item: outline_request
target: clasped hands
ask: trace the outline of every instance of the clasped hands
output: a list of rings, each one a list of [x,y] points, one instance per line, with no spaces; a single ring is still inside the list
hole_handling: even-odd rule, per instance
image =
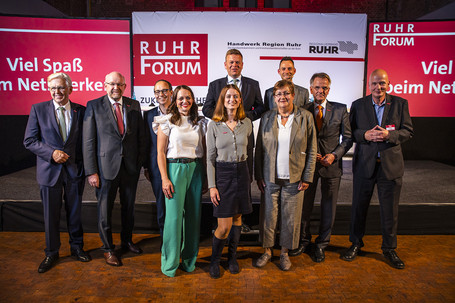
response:
[[[318,153],[317,156],[316,161],[320,163],[322,165],[326,167],[330,166],[332,164],[335,159],[335,155],[331,153],[329,153],[324,156]]]
[[[375,142],[383,142],[388,140],[390,135],[389,131],[386,129],[385,129],[378,125],[377,124],[374,128],[367,131],[364,133],[365,140]]]

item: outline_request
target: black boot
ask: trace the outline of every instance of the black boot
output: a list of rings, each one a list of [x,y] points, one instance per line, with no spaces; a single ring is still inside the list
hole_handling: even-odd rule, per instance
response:
[[[237,226],[233,225],[230,232],[228,239],[229,239],[228,250],[228,258],[229,270],[232,274],[236,274],[239,273],[239,266],[236,258],[237,250],[238,245],[241,233],[241,226]]]
[[[210,268],[210,277],[216,279],[220,277],[220,266],[219,268],[221,255],[226,241],[226,239],[218,239],[214,234],[213,238],[212,247],[212,252]]]

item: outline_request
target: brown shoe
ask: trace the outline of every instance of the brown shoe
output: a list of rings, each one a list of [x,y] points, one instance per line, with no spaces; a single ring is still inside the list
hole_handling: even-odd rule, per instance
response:
[[[114,253],[115,252],[106,252],[104,253],[104,257],[105,259],[107,264],[113,266],[119,266],[123,265],[121,263]]]

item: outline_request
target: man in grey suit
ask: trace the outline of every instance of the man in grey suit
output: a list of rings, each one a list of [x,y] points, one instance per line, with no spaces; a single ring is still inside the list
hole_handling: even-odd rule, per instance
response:
[[[287,80],[292,82],[294,76],[296,72],[293,59],[290,57],[283,57],[280,61],[278,72],[282,80]],[[298,107],[303,107],[304,105],[309,103],[309,93],[307,89],[303,87],[294,84],[295,97],[294,98],[294,104]],[[277,106],[275,105],[273,94],[273,86],[272,88],[267,89],[264,96],[264,105],[267,111],[269,110]]]
[[[310,224],[310,220],[315,198],[318,181],[321,180],[321,209],[319,230],[319,234],[315,241],[316,245],[314,252],[314,262],[323,262],[325,258],[325,249],[329,243],[336,212],[336,206],[342,171],[342,158],[352,146],[351,129],[346,105],[326,100],[330,90],[331,80],[328,74],[324,73],[315,73],[310,80],[310,90],[314,98],[314,102],[305,105],[304,108],[313,113],[317,134],[318,149],[316,167],[313,181],[305,192],[299,248],[296,251],[290,252],[290,255],[298,255],[305,251],[311,240]],[[341,143],[340,136],[342,137]]]
[[[100,237],[103,243],[104,257],[108,265],[117,266],[122,265],[119,259],[114,253],[114,246],[112,238],[111,216],[115,198],[118,190],[120,195],[122,229],[121,234],[121,242],[122,248],[138,254],[142,253],[141,249],[132,242],[132,233],[134,225],[134,207],[138,178],[145,155],[145,139],[144,128],[140,105],[137,101],[123,96],[126,85],[124,76],[117,72],[112,72],[106,75],[104,87],[107,95],[88,102],[83,125],[83,153],[85,170],[90,185],[96,187],[96,194],[98,201],[98,226]]]
[[[369,88],[372,94],[353,102],[350,113],[350,122],[353,135],[353,139],[356,144],[353,161],[353,194],[350,229],[350,236],[351,246],[342,256],[342,260],[353,261],[364,244],[362,240],[365,230],[367,212],[375,185],[377,186],[381,218],[382,240],[382,250],[387,261],[393,268],[402,269],[406,266],[396,253],[397,241],[398,207],[404,171],[404,162],[402,153],[401,144],[413,137],[413,128],[407,100],[387,94],[389,87],[389,79],[385,70],[377,69],[372,72],[369,78]]]

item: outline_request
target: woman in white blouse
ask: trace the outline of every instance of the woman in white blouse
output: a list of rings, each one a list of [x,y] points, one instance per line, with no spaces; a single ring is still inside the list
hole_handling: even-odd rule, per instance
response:
[[[205,151],[206,118],[198,116],[198,108],[192,90],[187,86],[183,85],[175,88],[167,115],[156,117],[153,126],[157,136],[157,149],[158,155],[157,160],[162,180],[162,187],[165,197],[165,221],[163,231],[163,240],[161,262],[161,270],[166,276],[174,277],[181,257],[183,270],[189,272],[194,270],[199,247],[201,201],[203,182],[205,178],[203,158]]]
[[[226,85],[221,91],[212,119],[208,124],[207,137],[207,165],[208,185],[213,206],[213,215],[218,218],[218,225],[213,237],[212,252],[210,274],[212,278],[220,278],[220,272],[219,264],[223,248],[228,237],[228,259],[229,269],[232,274],[236,274],[240,271],[236,258],[237,248],[241,232],[242,214],[252,213],[250,180],[247,162],[248,139],[252,132],[252,121],[246,117],[242,102],[240,89],[235,85]]]

